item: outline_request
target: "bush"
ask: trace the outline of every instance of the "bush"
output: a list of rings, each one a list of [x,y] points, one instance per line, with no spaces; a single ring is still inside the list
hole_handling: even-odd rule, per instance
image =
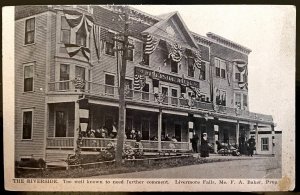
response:
[[[46,166],[46,162],[41,158],[37,160],[33,158],[28,159],[30,160],[23,161],[25,160],[17,161],[16,161],[15,165],[20,167],[24,167],[37,168],[45,168]]]

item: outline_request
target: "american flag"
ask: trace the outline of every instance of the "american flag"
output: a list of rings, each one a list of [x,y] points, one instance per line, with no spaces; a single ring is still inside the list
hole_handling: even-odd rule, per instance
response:
[[[100,59],[101,49],[101,27],[97,25],[94,25],[93,28],[93,35],[95,48],[98,60]]]
[[[145,85],[145,79],[144,75],[135,75],[134,78],[134,85],[133,83],[134,90],[141,90]]]
[[[144,36],[144,44],[145,42],[144,50],[144,54],[148,54],[148,55],[152,54],[158,45],[159,41],[158,39],[157,39],[153,36],[149,34],[148,34]]]

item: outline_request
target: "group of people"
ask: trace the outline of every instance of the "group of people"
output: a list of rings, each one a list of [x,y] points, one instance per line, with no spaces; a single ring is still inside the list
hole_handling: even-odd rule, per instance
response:
[[[113,129],[109,131],[106,127],[103,126],[103,127],[96,129],[97,130],[92,129],[87,132],[87,137],[94,138],[109,138],[113,139],[116,138],[117,134],[117,130],[115,125],[113,125],[112,128]]]

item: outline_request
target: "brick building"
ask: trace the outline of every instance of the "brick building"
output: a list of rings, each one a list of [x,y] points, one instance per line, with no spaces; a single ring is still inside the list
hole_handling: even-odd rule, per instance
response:
[[[274,132],[273,116],[250,112],[248,101],[247,74],[249,49],[213,33],[209,33],[205,36],[189,31],[179,13],[175,12],[159,16],[152,16],[130,7],[130,22],[129,29],[132,35],[129,39],[134,48],[128,55],[126,77],[126,125],[125,132],[128,136],[133,131],[140,131],[142,135],[142,143],[146,151],[168,150],[168,141],[163,141],[166,136],[177,138],[176,149],[185,152],[191,150],[190,139],[192,135],[206,132],[215,152],[217,152],[216,141],[237,145],[243,144],[253,131],[258,140],[259,128],[268,128],[270,133]],[[15,109],[15,156],[17,160],[24,158],[43,158],[49,161],[58,158],[65,158],[74,152],[80,121],[79,97],[83,95],[89,102],[87,130],[105,128],[110,132],[113,131],[113,125],[118,123],[118,91],[121,54],[113,50],[122,46],[113,39],[123,31],[124,21],[117,12],[123,10],[121,6],[78,6],[16,6],[15,11],[15,68],[16,72]],[[114,138],[92,138],[84,137],[82,149],[103,148]],[[272,153],[272,141],[270,136],[263,141],[265,153]],[[131,144],[135,142],[128,137],[126,143]],[[159,140],[152,140],[155,136]]]

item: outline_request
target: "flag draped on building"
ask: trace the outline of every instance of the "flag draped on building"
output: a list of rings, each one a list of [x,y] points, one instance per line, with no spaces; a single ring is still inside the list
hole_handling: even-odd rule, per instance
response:
[[[63,12],[67,22],[71,28],[70,44],[65,44],[66,49],[71,58],[72,57],[81,51],[84,57],[89,61],[90,51],[88,48],[89,46],[89,39],[87,38],[85,39],[86,43],[82,45],[78,45],[78,43],[76,43],[77,35],[78,34],[81,36],[86,37],[89,35],[93,26],[93,18],[90,16],[76,11],[70,10],[63,10]],[[82,46],[85,45],[87,46]]]
[[[228,84],[231,85],[232,73],[232,65],[228,62],[226,62],[226,66],[227,78]]]
[[[195,51],[193,52],[194,54],[194,67],[198,68],[200,71],[202,67],[202,63],[201,54],[199,51]]]
[[[149,34],[145,34],[147,35],[144,35],[144,54],[145,54],[149,55],[153,53],[157,47],[159,43],[159,40],[153,36]]]
[[[78,100],[79,106],[79,117],[80,125],[80,129],[82,132],[86,132],[88,126],[89,120],[89,110],[88,99],[80,99]]]
[[[134,85],[133,83],[134,90],[140,90],[145,86],[145,82],[146,80],[144,76],[145,75],[137,75],[137,73],[134,77]]]
[[[175,43],[171,45],[170,43],[166,42],[167,44],[167,48],[169,53],[168,56],[169,59],[173,60],[173,61],[178,63],[179,62],[180,62],[183,56],[182,48],[179,44]]]
[[[238,83],[239,87],[242,89],[246,88],[247,90],[248,86],[247,79],[248,74],[247,65],[245,62],[241,61],[235,61],[236,65],[237,68],[240,73],[240,79]]]
[[[101,27],[97,25],[94,25],[93,28],[93,34],[94,42],[95,50],[97,57],[98,60],[100,60],[101,48]]]
[[[197,97],[201,97],[202,93],[201,95],[201,90],[198,88],[190,86],[188,86],[195,94]]]

